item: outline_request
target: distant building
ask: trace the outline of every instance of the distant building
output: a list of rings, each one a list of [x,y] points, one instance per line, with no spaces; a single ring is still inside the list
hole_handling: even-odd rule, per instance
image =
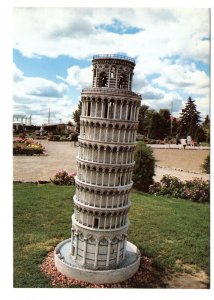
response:
[[[32,125],[32,115],[26,116],[28,115],[20,114],[14,114],[13,117],[13,131],[22,131],[27,129],[25,128]]]
[[[45,132],[49,133],[50,134],[67,134],[75,132],[75,126],[71,124],[59,123],[61,124],[43,124],[40,130],[40,132],[41,134]]]

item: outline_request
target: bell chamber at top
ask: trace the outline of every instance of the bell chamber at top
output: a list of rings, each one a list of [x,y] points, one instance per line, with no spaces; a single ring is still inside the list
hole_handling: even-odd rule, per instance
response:
[[[111,88],[118,89],[129,90],[130,92],[132,86],[133,70],[135,66],[135,62],[134,59],[122,55],[116,54],[108,54],[104,55],[95,55],[92,60],[93,68],[93,87]]]

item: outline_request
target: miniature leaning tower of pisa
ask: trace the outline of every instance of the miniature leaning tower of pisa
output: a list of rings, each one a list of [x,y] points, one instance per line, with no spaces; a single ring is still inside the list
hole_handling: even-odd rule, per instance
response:
[[[116,55],[95,55],[92,60],[93,68],[93,80],[92,87],[83,89],[81,95],[82,109],[80,121],[79,151],[77,159],[76,193],[73,199],[74,203],[74,212],[72,219],[71,239],[65,240],[55,248],[55,264],[59,271],[70,277],[94,283],[106,283],[122,281],[129,278],[137,271],[140,261],[140,254],[136,246],[127,241],[128,219],[128,211],[130,207],[130,200],[129,196],[132,185],[132,173],[134,165],[134,156],[135,142],[138,123],[138,113],[141,100],[141,96],[131,90],[135,60],[125,56],[114,54]]]

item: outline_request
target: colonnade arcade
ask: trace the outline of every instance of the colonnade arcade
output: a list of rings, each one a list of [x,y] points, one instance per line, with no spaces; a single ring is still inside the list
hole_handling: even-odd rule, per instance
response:
[[[79,141],[79,150],[78,159],[87,161],[92,162],[102,163],[109,164],[128,164],[133,163],[134,159],[134,152],[135,146],[131,146],[127,145],[128,146],[114,145],[106,145],[95,143],[89,143]]]
[[[135,143],[136,136],[137,130],[137,124],[121,123],[117,122],[113,123],[102,121],[98,121],[94,122],[89,120],[87,121],[83,119],[80,123],[80,133],[79,140],[83,139],[103,142],[124,143]]]
[[[128,209],[118,210],[114,212],[112,211],[105,211],[103,212],[99,211],[95,211],[92,209],[88,207],[82,207],[76,203],[75,204],[75,210],[74,217],[77,222],[87,227],[106,230],[107,229],[113,229],[125,226],[127,222],[127,217]]]
[[[79,161],[78,160],[77,169],[77,178],[81,181],[87,183],[91,185],[95,185],[107,187],[112,186],[121,186],[128,185],[132,183],[131,178],[132,178],[133,164],[129,165],[117,166],[111,166],[113,167],[105,166],[101,165],[101,166],[92,165],[88,165]]]
[[[135,100],[117,98],[109,97],[109,99],[106,95],[105,97],[82,96],[81,100],[82,102],[82,116],[84,117],[85,116],[98,118],[115,119],[119,120],[136,121],[138,120],[139,107],[139,103],[138,98]]]
[[[95,207],[112,209],[117,208],[123,207],[129,205],[130,201],[129,200],[129,194],[130,188],[123,190],[112,189],[108,190],[97,187],[95,188],[77,184],[77,191],[75,196],[74,201],[78,201],[78,203],[83,203],[88,206]]]

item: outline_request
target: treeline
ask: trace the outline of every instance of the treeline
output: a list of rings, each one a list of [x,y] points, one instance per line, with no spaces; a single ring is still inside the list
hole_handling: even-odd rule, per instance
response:
[[[175,138],[177,134],[181,138],[185,138],[189,135],[195,140],[199,142],[210,142],[210,120],[208,114],[203,122],[201,120],[200,113],[197,109],[195,102],[190,96],[186,101],[185,107],[180,114],[179,118],[171,117],[170,111],[167,109],[160,109],[159,112],[149,108],[147,105],[141,105],[139,112],[139,119],[138,133],[149,139],[161,140],[167,138]]]

